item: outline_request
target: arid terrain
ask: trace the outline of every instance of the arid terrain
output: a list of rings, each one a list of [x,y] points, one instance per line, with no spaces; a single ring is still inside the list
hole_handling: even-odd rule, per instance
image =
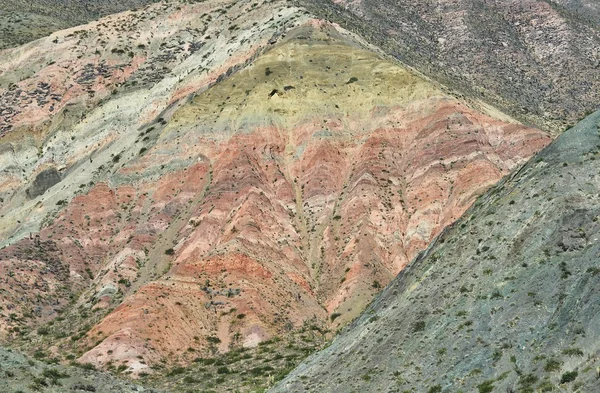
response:
[[[600,2],[589,0],[403,0],[398,1],[378,0],[298,0],[312,13],[325,17],[358,34],[404,63],[471,99],[480,100],[528,124],[532,124],[554,134],[558,134],[598,108],[600,98]]]
[[[141,7],[157,1],[147,0],[0,0],[0,50],[21,45],[46,36],[53,32],[89,22],[110,14]]]
[[[383,291],[362,316],[337,337],[327,349],[311,357],[271,391],[279,392],[413,391],[444,392],[599,392],[600,343],[598,289],[600,283],[598,205],[599,185],[600,110],[566,132],[522,168],[485,193],[464,216],[448,229]]]
[[[495,90],[504,76],[487,85],[475,78],[461,84],[401,56],[362,30],[372,3],[354,2],[344,11],[337,5],[293,4],[284,0],[248,2],[231,0],[158,2],[53,33],[21,46],[0,52],[0,344],[49,364],[61,364],[69,375],[84,371],[122,387],[120,378],[161,391],[261,391],[275,384],[313,352],[327,347],[339,331],[354,331],[372,302],[433,240],[468,210],[477,198],[552,142],[554,134],[593,102],[595,91],[585,89],[574,106],[523,117],[511,106],[523,97],[496,90],[503,103],[484,95],[469,94],[474,84]],[[594,5],[583,2],[564,2],[569,13],[590,17],[577,23],[593,25]],[[343,23],[351,12],[361,16],[351,24]],[[520,75],[517,69],[508,67],[505,75]],[[106,2],[106,8],[131,6]],[[542,72],[531,79],[548,81]],[[481,67],[481,77],[493,70]],[[42,369],[32,364],[34,376]]]

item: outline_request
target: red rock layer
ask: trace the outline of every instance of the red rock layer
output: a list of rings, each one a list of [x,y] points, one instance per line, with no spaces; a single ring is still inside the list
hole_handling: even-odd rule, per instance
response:
[[[57,340],[56,354],[77,348],[80,361],[102,366],[124,365],[134,372],[150,372],[149,366],[161,360],[186,362],[199,355],[225,351],[237,345],[253,346],[270,337],[281,336],[310,322],[335,328],[357,316],[376,293],[445,227],[459,217],[480,193],[551,141],[541,131],[487,117],[442,93],[430,83],[362,48],[345,31],[314,21],[294,31],[248,67],[199,94],[173,114],[135,131],[131,150],[113,156],[107,164],[113,170],[70,201],[59,201],[60,210],[39,233],[46,255],[36,251],[34,240],[25,239],[4,249],[1,268],[16,272],[6,283],[20,282],[26,288],[55,258],[61,265],[44,277],[43,296],[60,297],[64,292],[78,295],[70,306],[40,302],[32,291],[21,302],[18,290],[0,297],[1,304],[19,305],[15,318],[5,315],[0,324],[5,331],[16,326],[36,326],[65,310],[62,319],[84,340]],[[24,304],[42,308],[43,318],[15,322],[25,314]],[[142,150],[134,143],[149,140]]]

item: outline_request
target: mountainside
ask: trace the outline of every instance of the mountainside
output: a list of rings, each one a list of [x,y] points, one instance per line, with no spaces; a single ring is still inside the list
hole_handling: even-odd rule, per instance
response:
[[[66,362],[72,360],[143,378],[174,392],[199,383],[204,389],[248,391],[269,384],[331,336],[333,331],[358,316],[377,293],[436,235],[464,213],[476,197],[551,141],[544,132],[524,126],[490,107],[485,113],[458,99],[433,82],[395,62],[357,36],[285,3],[212,0],[200,3],[178,2],[158,3],[143,10],[118,14],[0,53],[0,243],[0,338],[21,350]]]
[[[600,100],[600,7],[598,1],[584,0],[402,0],[398,1],[376,0],[301,0],[296,1],[314,14],[338,23],[343,27],[360,35],[396,58],[471,99],[482,100],[520,120],[557,134],[598,108]]]
[[[599,225],[600,165],[600,112],[596,112],[564,134],[520,169],[488,191],[454,224],[445,231],[381,293],[362,316],[354,322],[324,350],[310,357],[275,388],[272,392],[369,392],[416,391],[439,392],[600,392],[600,300]]]
[[[600,70],[600,3],[594,0],[446,0],[424,1],[403,0],[390,2],[383,0],[294,0],[287,3],[307,8],[316,18],[335,22],[365,38],[399,60],[475,102],[480,101],[497,108],[524,122],[558,134],[588,113],[595,110],[600,99],[600,83],[597,76]],[[0,0],[0,50],[23,44],[48,35],[53,32],[87,22],[115,12],[146,7],[156,0],[35,0]],[[182,4],[193,5],[202,1],[190,0]]]
[[[85,23],[107,15],[140,7],[155,1],[148,0],[23,0],[0,0],[0,50],[20,45],[48,35],[56,31]]]
[[[92,370],[89,366],[73,367],[47,364],[40,361],[28,359],[24,356],[15,352],[0,348],[0,391],[9,393],[16,392],[29,392],[27,391],[54,393],[73,392],[120,393],[160,393],[156,390],[149,389],[124,381],[120,381],[108,374]]]

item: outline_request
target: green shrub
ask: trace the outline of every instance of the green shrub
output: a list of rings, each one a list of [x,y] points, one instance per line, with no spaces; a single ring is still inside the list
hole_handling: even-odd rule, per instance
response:
[[[183,382],[189,384],[196,383],[200,382],[200,381],[191,376],[186,376],[185,378],[184,376]]]
[[[216,344],[221,343],[221,341],[218,337],[212,336],[210,336],[205,339],[210,343]]]
[[[176,367],[172,369],[171,369],[167,375],[170,376],[179,375],[185,373],[186,369],[182,367]]]
[[[426,325],[425,321],[417,321],[413,326],[413,332],[417,332],[424,331],[426,327]]]
[[[578,371],[576,370],[570,372],[566,372],[561,376],[561,380],[560,383],[568,383],[574,381],[578,375]]]
[[[330,315],[330,319],[332,322],[340,316],[343,314],[340,313],[333,313]]]
[[[217,369],[217,374],[229,374],[230,372],[230,371],[226,366],[222,366]]]
[[[544,371],[548,372],[552,372],[560,370],[562,363],[559,361],[555,359],[549,359],[545,365],[544,367]]]
[[[438,393],[442,392],[442,388],[441,385],[436,385],[432,387],[426,392],[429,393]]]
[[[40,335],[48,335],[50,333],[48,328],[46,327],[41,327],[37,329],[37,334]]]
[[[479,385],[478,384],[478,389],[479,393],[490,393],[493,391],[494,387],[493,381],[492,380],[488,380]]]

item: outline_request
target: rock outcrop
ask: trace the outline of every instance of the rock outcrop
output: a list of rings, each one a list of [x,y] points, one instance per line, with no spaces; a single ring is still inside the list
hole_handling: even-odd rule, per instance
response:
[[[39,196],[44,194],[47,190],[55,185],[61,181],[61,177],[59,172],[54,168],[50,168],[44,170],[37,175],[32,184],[26,191],[27,196],[33,199]]]

